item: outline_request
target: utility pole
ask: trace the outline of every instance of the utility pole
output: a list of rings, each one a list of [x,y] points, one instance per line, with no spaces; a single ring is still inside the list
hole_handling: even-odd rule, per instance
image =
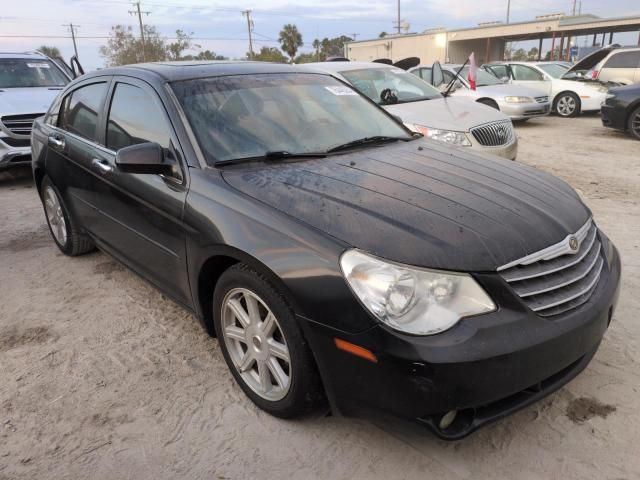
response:
[[[573,3],[572,16],[575,16],[576,14],[576,12],[577,0],[573,0]]]
[[[65,24],[61,25],[68,28],[71,34],[76,58],[78,58],[77,43],[76,45],[75,33],[76,29],[80,27],[76,25],[75,26],[71,23],[67,24]]]
[[[249,59],[252,60],[254,56],[252,44],[252,37],[253,23],[251,19],[251,10],[244,10],[246,11],[242,11],[242,15],[247,17],[247,22],[248,31],[249,43]]]
[[[507,9],[506,19],[506,23],[509,24],[510,18],[510,8],[511,0],[508,0]]]
[[[148,15],[151,13],[148,11],[140,11],[140,1],[138,1],[133,4],[136,8],[136,10],[129,10],[128,13],[132,15],[136,15],[137,14],[139,21],[140,32],[142,45],[142,54],[143,62],[146,61],[144,32],[142,20],[142,14]]]
[[[351,35],[354,41],[356,41],[357,37],[360,34],[358,33],[352,33]]]
[[[396,27],[397,29],[397,33],[400,34],[401,32],[401,18],[400,1],[402,0],[397,0],[397,23]]]

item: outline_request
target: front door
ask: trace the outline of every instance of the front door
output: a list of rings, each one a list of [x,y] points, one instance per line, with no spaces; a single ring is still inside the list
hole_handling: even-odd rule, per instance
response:
[[[127,77],[115,77],[111,85],[102,128],[105,147],[100,149],[92,160],[96,181],[94,189],[95,201],[101,220],[92,231],[103,248],[122,258],[134,269],[182,303],[189,305],[191,297],[186,268],[185,233],[182,221],[183,209],[186,197],[188,179],[178,142],[161,100],[155,90],[145,82]],[[175,175],[168,176],[152,174],[126,173],[119,169],[115,162],[117,151],[123,147],[147,142],[156,142],[162,147],[166,161],[175,164]]]
[[[551,82],[545,79],[544,75],[533,67],[520,64],[511,64],[510,67],[513,78],[512,83],[532,88],[539,91],[543,94],[549,96],[551,95]]]

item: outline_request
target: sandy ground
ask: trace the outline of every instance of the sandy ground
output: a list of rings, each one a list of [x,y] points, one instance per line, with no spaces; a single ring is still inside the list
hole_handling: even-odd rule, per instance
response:
[[[281,421],[258,411],[235,385],[215,341],[207,336],[193,317],[101,252],[73,259],[63,257],[50,239],[40,205],[27,173],[0,176],[0,480],[23,478],[168,479],[272,479],[276,478],[343,479],[405,478],[488,479],[640,479],[640,324],[636,313],[640,308],[640,156],[640,143],[601,127],[598,116],[573,119],[545,118],[518,126],[520,148],[519,160],[559,175],[581,191],[600,225],[621,249],[624,267],[623,287],[616,316],[595,359],[582,374],[562,390],[539,403],[458,443],[441,442],[420,428],[395,422],[368,421],[331,417],[297,421]]]

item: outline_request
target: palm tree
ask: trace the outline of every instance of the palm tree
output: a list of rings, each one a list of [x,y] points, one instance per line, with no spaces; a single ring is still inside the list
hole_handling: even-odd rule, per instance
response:
[[[319,39],[314,39],[312,43],[312,45],[316,52],[316,61],[320,62],[320,49],[321,43]]]
[[[290,61],[293,62],[293,60],[299,47],[303,45],[302,37],[298,30],[296,26],[291,24],[286,24],[280,32],[279,35],[279,41],[281,45],[282,50],[287,53],[290,58]]]
[[[61,57],[61,53],[57,46],[53,46],[41,45],[37,50],[41,53],[51,58]]]

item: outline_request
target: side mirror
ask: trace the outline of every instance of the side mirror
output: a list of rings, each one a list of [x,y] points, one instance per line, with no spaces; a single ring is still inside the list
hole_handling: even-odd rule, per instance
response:
[[[156,143],[147,142],[122,148],[117,151],[115,161],[117,166],[123,171],[128,173],[147,174],[158,174],[173,175],[173,165],[164,162],[164,157],[162,147]]]

